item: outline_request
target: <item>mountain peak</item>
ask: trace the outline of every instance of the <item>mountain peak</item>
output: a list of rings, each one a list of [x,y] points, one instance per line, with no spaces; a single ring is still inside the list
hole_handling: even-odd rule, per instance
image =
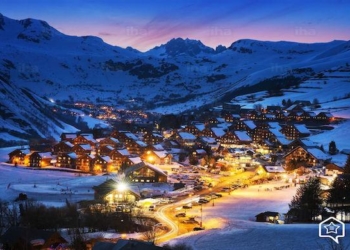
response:
[[[195,40],[187,38],[185,39],[178,37],[180,38],[174,38],[169,41],[165,44],[163,44],[152,49],[148,52],[161,51],[162,51],[162,55],[167,55],[173,57],[180,55],[184,55],[195,56],[199,55],[201,53],[212,54],[216,53],[214,49],[204,45],[200,40]]]

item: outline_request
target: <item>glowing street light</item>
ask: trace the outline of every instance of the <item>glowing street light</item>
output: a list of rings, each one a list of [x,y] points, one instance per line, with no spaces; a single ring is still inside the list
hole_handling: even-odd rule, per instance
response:
[[[117,185],[118,196],[117,203],[118,205],[118,201],[119,201],[121,197],[123,200],[123,195],[124,197],[123,193],[127,190],[128,187],[127,184],[123,182],[119,182]]]
[[[127,184],[123,182],[121,182],[117,184],[117,190],[120,192],[124,192],[127,188]]]

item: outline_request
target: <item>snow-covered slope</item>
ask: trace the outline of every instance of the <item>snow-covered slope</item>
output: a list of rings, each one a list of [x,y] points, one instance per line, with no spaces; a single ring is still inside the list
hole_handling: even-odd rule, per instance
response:
[[[123,105],[130,99],[135,99],[142,108],[167,113],[180,112],[233,97],[237,88],[256,84],[268,78],[294,75],[305,79],[329,69],[342,67],[349,63],[350,53],[350,41],[335,41],[327,43],[307,44],[288,42],[269,42],[249,40],[238,40],[227,48],[221,46],[214,50],[195,40],[176,38],[145,53],[129,48],[125,49],[107,44],[97,37],[78,37],[65,35],[50,26],[46,22],[32,19],[14,20],[0,14],[0,79],[12,86],[19,92],[26,91],[44,99],[99,102],[109,103],[114,106]],[[4,101],[2,106],[14,113],[20,113],[20,107],[9,109],[9,103]]]

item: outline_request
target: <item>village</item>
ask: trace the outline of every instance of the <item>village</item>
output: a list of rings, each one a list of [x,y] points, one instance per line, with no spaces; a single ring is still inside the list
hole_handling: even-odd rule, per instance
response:
[[[340,154],[345,156],[349,153],[346,149],[339,152],[331,139],[329,149],[311,141],[309,137],[314,133],[331,129],[333,125],[342,121],[342,117],[334,117],[330,112],[318,112],[311,102],[297,101],[286,107],[274,106],[260,107],[248,110],[235,103],[226,103],[207,112],[202,120],[189,121],[178,128],[161,129],[158,123],[143,122],[133,123],[132,130],[115,129],[103,138],[95,137],[92,132],[62,133],[60,141],[50,145],[35,145],[31,148],[19,147],[8,154],[8,166],[35,169],[74,172],[78,176],[85,174],[107,178],[91,188],[94,194],[94,200],[79,206],[83,214],[95,211],[114,214],[123,221],[125,214],[136,217],[141,215],[156,220],[147,223],[147,227],[151,226],[154,232],[143,237],[147,241],[163,242],[188,232],[209,229],[216,225],[206,221],[204,226],[202,213],[204,205],[214,207],[223,196],[230,196],[232,192],[250,187],[249,192],[268,192],[295,188],[306,181],[311,176],[322,177],[322,184],[330,186],[337,175],[342,175],[343,166],[332,161],[333,155]],[[276,223],[284,223],[288,218],[275,211],[262,211],[255,215],[256,221]],[[68,187],[61,189],[60,195],[75,195]],[[89,226],[94,230],[98,230],[98,224]],[[130,221],[129,230],[135,230]]]

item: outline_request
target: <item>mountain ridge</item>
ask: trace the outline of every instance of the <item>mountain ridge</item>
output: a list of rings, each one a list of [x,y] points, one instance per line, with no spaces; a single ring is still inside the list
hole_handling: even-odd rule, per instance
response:
[[[201,41],[188,39],[175,38],[146,52],[141,52],[130,47],[125,49],[105,43],[101,38],[90,36],[79,37],[66,35],[49,26],[46,22],[33,19],[15,20],[0,15],[0,48],[3,53],[0,54],[0,91],[8,91],[2,85],[9,84],[16,89],[18,97],[26,100],[25,90],[35,94],[35,98],[52,99],[58,102],[69,102],[84,101],[109,105],[122,108],[131,108],[128,100],[137,99],[133,107],[163,113],[178,113],[219,102],[223,98],[233,98],[236,90],[243,87],[253,86],[267,79],[279,77],[281,79],[294,75],[302,78],[312,77],[326,70],[346,65],[350,59],[349,41],[335,41],[328,43],[307,44],[292,42],[268,42],[246,39],[235,41],[227,48],[223,46],[216,50],[205,45]],[[5,109],[11,106],[4,95],[0,103]],[[31,107],[38,112],[43,112],[28,100],[26,109]],[[15,117],[23,120],[19,110],[11,109]],[[44,136],[43,129],[36,134]],[[63,131],[58,125],[52,125],[57,127],[57,131]],[[28,122],[28,126],[34,129],[34,125]],[[49,118],[55,124],[54,118]]]

